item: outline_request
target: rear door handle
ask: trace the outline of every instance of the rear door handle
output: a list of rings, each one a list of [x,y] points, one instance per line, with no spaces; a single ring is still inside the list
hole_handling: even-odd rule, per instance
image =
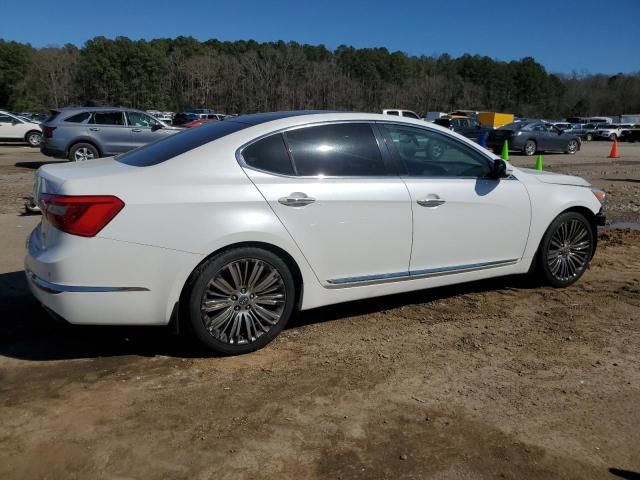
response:
[[[437,207],[445,203],[446,203],[446,201],[442,199],[437,195],[433,194],[429,194],[426,198],[419,200],[417,200],[417,202],[420,206],[432,208]]]
[[[131,130],[133,131],[131,132],[140,132],[143,130],[139,128],[135,128]]]
[[[94,127],[90,127],[89,130],[92,131],[99,131],[100,129],[101,128]]]
[[[305,206],[314,202],[315,202],[315,199],[306,195],[305,193],[299,192],[293,192],[287,196],[279,198],[278,201],[281,204],[287,206],[298,207]]]

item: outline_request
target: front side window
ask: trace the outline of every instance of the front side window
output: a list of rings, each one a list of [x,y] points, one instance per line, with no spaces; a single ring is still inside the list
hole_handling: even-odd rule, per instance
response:
[[[386,175],[386,169],[376,140],[370,125],[365,123],[345,123],[341,124],[322,125],[297,129],[286,132],[286,136],[298,176],[381,176]]]
[[[104,125],[111,125],[120,126],[124,125],[124,120],[122,112],[94,112],[92,118],[89,123],[93,124]]]
[[[419,119],[419,117],[415,114],[412,112],[405,111],[404,113],[403,111],[403,116],[416,119]]]
[[[260,140],[246,147],[242,152],[242,156],[246,164],[251,167],[268,172],[287,175],[295,175],[291,162],[282,134],[276,134]]]
[[[490,177],[491,169],[490,161],[480,153],[458,140],[442,134],[419,128],[388,124],[384,126],[391,143],[392,147],[400,161],[404,164],[408,175],[416,177]]]
[[[159,122],[149,115],[142,113],[143,112],[127,111],[127,118],[129,126],[138,127],[152,128],[159,125]]]
[[[13,117],[6,115],[0,115],[0,123],[11,124],[13,121]]]

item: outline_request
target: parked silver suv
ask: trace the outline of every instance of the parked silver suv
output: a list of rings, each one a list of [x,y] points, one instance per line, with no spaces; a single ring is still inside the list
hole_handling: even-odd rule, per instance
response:
[[[51,110],[50,115],[42,125],[43,136],[40,148],[45,155],[60,158],[67,158],[72,161],[81,161],[123,153],[183,130],[168,125],[145,112],[132,109],[109,107],[76,107]]]

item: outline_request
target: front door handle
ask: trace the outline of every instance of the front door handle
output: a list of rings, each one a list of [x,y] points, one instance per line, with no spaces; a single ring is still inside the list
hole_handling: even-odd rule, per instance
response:
[[[101,128],[94,127],[90,127],[89,130],[92,131],[99,131],[100,129]]]
[[[305,206],[314,202],[315,202],[315,199],[306,195],[305,193],[299,192],[293,192],[287,196],[279,198],[278,201],[281,204],[287,206],[298,207]]]
[[[446,201],[442,199],[437,195],[433,194],[429,194],[426,198],[419,200],[417,200],[417,202],[420,206],[434,208],[446,203]]]
[[[140,132],[143,130],[139,128],[135,128],[131,130],[133,131],[131,132]]]

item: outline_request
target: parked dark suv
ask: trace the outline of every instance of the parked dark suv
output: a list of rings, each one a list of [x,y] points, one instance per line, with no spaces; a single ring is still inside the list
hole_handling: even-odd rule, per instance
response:
[[[442,117],[435,120],[433,123],[450,129],[472,140],[477,141],[481,135],[489,132],[491,128],[482,126],[477,119],[465,117]]]
[[[79,108],[64,108],[52,110],[46,121],[42,124],[43,137],[40,147],[43,154],[58,158],[67,158],[72,161],[81,161],[123,153],[180,131],[180,129],[169,126],[145,112],[132,109],[108,107],[81,107]]]

